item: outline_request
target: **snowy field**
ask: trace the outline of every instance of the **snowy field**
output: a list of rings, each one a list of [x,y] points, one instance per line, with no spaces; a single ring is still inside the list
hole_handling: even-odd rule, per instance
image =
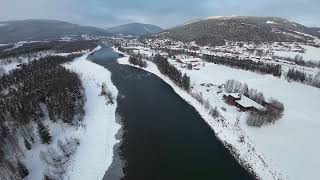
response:
[[[293,58],[297,55],[298,55],[302,56],[304,60],[311,61],[320,61],[320,48],[318,48],[311,46],[302,45],[302,47],[306,49],[306,51],[305,53],[301,53],[288,51],[274,51],[274,55],[284,57],[288,57]]]
[[[179,95],[196,108],[213,129],[217,135],[221,140],[233,145],[239,152],[240,158],[252,166],[255,172],[263,179],[275,179],[279,178],[296,180],[305,179],[317,179],[318,175],[318,163],[320,159],[317,155],[320,150],[320,130],[320,124],[319,120],[320,114],[320,92],[317,88],[294,82],[290,83],[282,79],[269,75],[263,75],[247,71],[235,69],[224,66],[207,63],[198,70],[188,70],[176,64],[178,69],[190,76],[195,91],[202,92],[203,96],[210,101],[211,104],[220,108],[224,107],[226,111],[219,111],[227,121],[229,127],[219,127],[218,123],[214,122],[206,115],[206,111],[190,98],[188,94],[182,91],[176,86],[166,77],[161,74],[153,63],[148,62],[148,66],[145,70],[156,74],[173,87]],[[228,79],[234,79],[248,84],[249,88],[254,88],[264,93],[266,99],[273,97],[277,99],[283,103],[285,107],[284,115],[279,121],[274,124],[264,126],[261,128],[256,128],[248,127],[245,122],[247,114],[242,112],[238,112],[234,107],[229,106],[222,101],[222,94],[217,94],[218,89],[218,85],[224,84]],[[245,135],[247,144],[242,144],[237,141],[239,135]],[[215,86],[210,88],[199,85],[203,83],[211,83]],[[128,64],[126,56],[118,61],[123,64]],[[239,127],[235,126],[237,117],[240,119]],[[254,148],[254,152],[249,149]],[[170,61],[173,65],[175,62]]]
[[[86,99],[85,111],[86,113],[84,121],[85,129],[79,138],[81,139],[80,144],[70,168],[67,172],[65,179],[72,180],[82,180],[95,179],[99,180],[102,179],[109,166],[111,165],[113,157],[113,147],[118,141],[115,136],[120,128],[120,125],[116,123],[115,114],[117,104],[107,105],[104,96],[100,96],[102,83],[106,83],[108,88],[116,99],[118,92],[111,80],[111,73],[103,67],[87,60],[85,55],[79,59],[65,66],[78,74],[80,74],[86,91]]]
[[[223,84],[229,79],[234,79],[248,84],[249,87],[257,89],[263,93],[267,99],[272,97],[277,99],[284,103],[285,109],[284,116],[276,124],[265,126],[261,128],[252,128],[247,126],[245,122],[245,115],[241,120],[241,126],[254,143],[257,151],[262,153],[273,161],[284,173],[288,175],[288,179],[315,179],[318,175],[317,171],[318,167],[317,165],[320,159],[317,155],[320,150],[320,123],[319,121],[320,113],[319,109],[320,105],[320,89],[294,82],[290,83],[282,79],[269,75],[262,75],[247,71],[235,69],[224,66],[207,63],[205,67],[201,67],[199,71],[192,71],[185,69],[180,69],[191,77],[192,82],[203,83]],[[196,83],[195,87],[199,87]]]

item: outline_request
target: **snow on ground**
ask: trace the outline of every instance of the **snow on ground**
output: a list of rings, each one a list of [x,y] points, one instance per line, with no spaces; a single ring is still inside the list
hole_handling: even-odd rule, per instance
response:
[[[195,90],[202,93],[206,100],[208,98],[211,104],[220,108],[223,107],[227,110],[220,112],[226,120],[229,127],[222,127],[208,116],[205,109],[195,102],[188,94],[177,87],[166,77],[161,74],[153,63],[148,62],[148,67],[144,70],[154,73],[174,88],[174,90],[188,102],[195,107],[217,134],[220,139],[233,145],[240,153],[240,158],[250,164],[258,175],[264,179],[275,179],[279,177],[286,179],[291,179],[295,180],[304,179],[317,179],[318,176],[317,171],[320,159],[317,155],[320,150],[320,123],[318,120],[320,116],[320,92],[317,88],[294,82],[290,83],[282,79],[269,75],[263,75],[248,71],[230,68],[225,66],[206,63],[204,67],[200,65],[200,70],[189,70],[185,68],[181,68],[175,61],[168,60],[184,73],[190,76],[193,85]],[[277,99],[283,103],[285,108],[284,115],[279,121],[272,125],[267,125],[260,128],[254,128],[246,126],[246,113],[239,112],[233,107],[229,106],[222,101],[222,94],[216,93],[219,91],[218,86],[225,83],[228,79],[234,79],[248,84],[249,88],[254,88],[264,93],[267,99],[272,97]],[[247,144],[242,144],[237,141],[239,135],[245,135]],[[129,64],[126,57],[117,60],[123,64]],[[213,83],[213,87],[200,86],[203,83]],[[240,127],[234,126],[238,117],[240,120]],[[249,150],[255,148],[254,152]]]
[[[52,123],[49,119],[44,120],[44,124],[48,125],[50,130],[50,134],[52,137],[52,141],[50,145],[47,145],[41,144],[41,140],[38,136],[34,136],[35,138],[35,143],[32,144],[32,149],[28,151],[26,151],[24,159],[24,162],[26,166],[29,171],[29,175],[24,179],[26,180],[43,180],[44,174],[47,174],[47,165],[40,156],[40,152],[45,152],[50,148],[54,148],[55,150],[58,146],[58,140],[64,141],[67,139],[65,138],[74,137],[78,137],[81,130],[77,129],[76,128],[61,122],[56,123]],[[33,128],[33,133],[38,135],[37,131],[37,127],[34,123]]]
[[[305,60],[320,61],[320,48],[317,48],[312,46],[302,45],[302,47],[306,49],[306,51],[305,53],[301,53],[288,51],[274,51],[274,55],[279,56],[285,57],[289,57],[293,58],[297,55],[301,55],[303,58]]]
[[[29,63],[34,60],[38,60],[41,58],[49,56],[67,56],[71,54],[75,54],[88,53],[89,51],[90,50],[85,50],[80,52],[62,53],[56,53],[49,51],[43,51],[35,53],[33,53],[27,56],[23,56],[10,58],[8,59],[11,59],[11,63],[6,63],[6,61],[3,62],[3,59],[0,59],[0,68],[3,68],[5,72],[3,73],[8,73],[12,70],[19,68],[18,64],[19,65],[23,63]]]
[[[58,140],[64,141],[68,138],[76,138],[80,140],[80,144],[77,149],[74,156],[63,166],[67,167],[64,179],[69,180],[96,180],[101,180],[112,162],[113,156],[113,147],[118,141],[115,136],[120,128],[120,125],[116,123],[115,114],[117,104],[106,104],[106,100],[104,96],[100,96],[102,83],[106,83],[108,89],[116,99],[118,92],[111,80],[111,75],[109,71],[103,67],[96,64],[86,59],[90,52],[86,52],[88,53],[70,63],[63,65],[67,68],[79,74],[83,84],[85,91],[86,100],[85,105],[85,116],[83,122],[83,126],[76,127],[60,122],[54,123],[47,119],[44,123],[49,126],[50,132],[53,139],[52,143],[49,145],[43,145],[37,135],[34,143],[32,144],[32,148],[30,151],[26,151],[24,161],[29,171],[29,174],[26,178],[26,180],[42,180],[45,174],[54,172],[54,170],[45,163],[40,156],[40,152],[46,152],[50,148],[57,149],[58,145]],[[37,134],[37,129],[35,124],[34,126],[34,134]]]
[[[104,81],[107,85],[108,88],[116,98],[118,92],[116,88],[112,83],[111,78],[111,73],[105,68],[87,60],[85,55],[77,60],[65,66],[66,67],[80,74],[86,93],[86,102],[85,109],[86,113],[84,121],[85,127],[85,131],[81,134],[79,147],[74,158],[74,161],[67,172],[65,179],[74,180],[102,179],[109,166],[111,165],[113,156],[113,146],[119,141],[114,137],[120,128],[120,125],[115,122],[116,101],[114,105],[106,105],[105,97],[99,95],[101,92],[101,86]]]
[[[148,61],[148,66],[144,70],[152,73],[158,76],[173,88],[175,92],[183,98],[187,102],[194,107],[208,124],[214,131],[216,135],[225,145],[230,144],[236,149],[236,153],[240,155],[234,155],[243,161],[251,167],[253,167],[254,172],[263,179],[277,179],[282,177],[282,174],[275,169],[277,168],[272,169],[272,168],[265,165],[266,158],[259,154],[255,152],[254,148],[251,144],[249,139],[245,135],[243,131],[237,125],[236,120],[237,112],[234,108],[230,108],[223,104],[227,108],[227,112],[230,110],[231,113],[222,113],[224,112],[220,111],[225,118],[231,119],[230,121],[225,123],[216,119],[212,118],[202,104],[197,101],[189,94],[178,87],[167,77],[160,73],[156,65]],[[216,103],[222,104],[221,96],[219,96],[219,99],[213,97],[209,99],[212,105],[216,105]],[[128,57],[118,58],[118,62],[121,64],[131,65],[128,61]],[[246,143],[242,143],[238,140],[242,135],[247,139]],[[140,67],[134,66],[138,68]]]
[[[191,81],[199,83],[208,82],[216,84],[223,84],[229,79],[235,79],[239,81],[247,83],[250,88],[254,88],[264,93],[266,98],[275,98],[283,102],[285,109],[284,116],[274,125],[265,126],[261,128],[250,128],[245,123],[245,116],[242,116],[241,122],[241,126],[254,143],[257,151],[263,153],[266,157],[271,158],[274,163],[282,170],[288,174],[289,179],[315,179],[317,176],[317,164],[320,160],[317,154],[320,150],[320,140],[317,138],[320,137],[320,123],[319,121],[320,113],[319,109],[320,105],[320,92],[318,88],[313,87],[294,82],[290,83],[282,79],[269,75],[262,75],[247,71],[235,69],[224,66],[207,63],[205,67],[201,67],[200,71],[192,71],[185,69],[180,69],[191,77]],[[299,168],[303,165],[304,168]]]
[[[266,21],[267,24],[277,24],[279,23],[275,23],[274,21]]]
[[[3,64],[5,65],[0,64],[0,68],[2,68],[6,71],[4,72],[7,73],[12,70],[17,68],[17,64],[18,65],[21,63],[14,62],[9,64]]]

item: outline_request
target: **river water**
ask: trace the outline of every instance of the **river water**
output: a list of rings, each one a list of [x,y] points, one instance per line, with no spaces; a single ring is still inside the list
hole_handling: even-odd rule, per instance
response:
[[[254,179],[235,159],[216,137],[214,133],[197,112],[197,111],[174,92],[172,88],[155,75],[133,67],[118,64],[116,60],[119,56],[110,47],[104,47],[89,57],[92,61],[105,67],[111,71],[112,75],[112,80],[119,91],[117,112],[121,118],[120,119],[123,129],[119,135],[121,139],[121,144],[118,144],[115,149],[115,155],[113,164],[106,173],[104,180],[121,178],[132,180],[167,180],[171,179],[196,180],[216,179],[217,180],[249,180]]]

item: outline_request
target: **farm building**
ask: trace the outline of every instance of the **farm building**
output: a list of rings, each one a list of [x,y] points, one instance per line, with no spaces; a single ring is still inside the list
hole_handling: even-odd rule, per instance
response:
[[[226,102],[230,105],[235,106],[240,109],[240,110],[245,112],[246,111],[255,111],[260,113],[264,113],[266,112],[266,108],[258,103],[249,98],[245,96],[240,93],[228,93],[230,94],[225,94],[223,97]]]
[[[184,64],[184,62],[179,59],[176,59],[176,62],[182,64]]]

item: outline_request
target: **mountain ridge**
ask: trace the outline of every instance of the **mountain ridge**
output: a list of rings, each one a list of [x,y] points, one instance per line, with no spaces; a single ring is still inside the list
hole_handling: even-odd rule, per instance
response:
[[[151,24],[137,23],[127,23],[129,24],[125,24],[108,28],[107,29],[108,32],[121,35],[128,36],[140,36],[145,35],[158,33],[162,31],[162,28],[159,27]]]
[[[187,42],[194,41],[198,44],[203,45],[221,45],[225,43],[225,41],[242,41],[261,42],[292,41],[304,42],[313,39],[308,35],[320,37],[320,32],[315,28],[307,27],[298,23],[292,22],[284,18],[278,17],[267,17],[245,16],[228,16],[224,17],[218,16],[220,17],[210,17],[191,23],[179,25],[165,30],[157,35],[160,36]]]
[[[87,26],[83,26],[63,21],[58,20],[36,19],[27,19],[25,20],[4,21],[0,21],[1,26],[0,27],[0,43],[13,43],[19,41],[34,41],[41,40],[54,39],[61,38],[65,36],[80,36],[86,34],[90,35],[113,36],[113,34],[103,29],[95,27]]]

